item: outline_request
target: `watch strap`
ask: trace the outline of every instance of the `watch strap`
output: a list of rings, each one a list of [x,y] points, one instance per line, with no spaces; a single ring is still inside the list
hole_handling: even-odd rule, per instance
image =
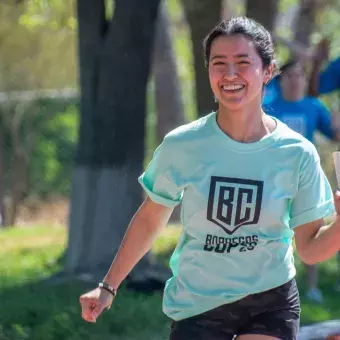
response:
[[[98,287],[105,290],[109,292],[115,297],[116,295],[116,291],[113,287],[108,284],[104,282],[99,282]]]

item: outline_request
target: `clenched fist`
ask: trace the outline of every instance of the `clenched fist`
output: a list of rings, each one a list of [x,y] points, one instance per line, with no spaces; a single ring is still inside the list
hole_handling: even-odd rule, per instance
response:
[[[99,287],[85,294],[80,297],[80,302],[82,310],[82,318],[88,322],[95,323],[97,318],[102,312],[105,308],[109,309],[115,297],[109,292]]]

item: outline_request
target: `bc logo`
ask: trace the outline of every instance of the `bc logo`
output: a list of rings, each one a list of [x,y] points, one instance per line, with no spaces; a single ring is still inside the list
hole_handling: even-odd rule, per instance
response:
[[[255,224],[259,221],[262,201],[263,187],[263,181],[224,177],[212,176],[211,179],[209,196],[207,214],[207,219],[222,228],[227,234],[231,235],[239,228],[244,225]]]

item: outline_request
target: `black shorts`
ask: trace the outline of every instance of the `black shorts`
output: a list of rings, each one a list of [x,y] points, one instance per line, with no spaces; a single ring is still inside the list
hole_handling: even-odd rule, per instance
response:
[[[265,292],[251,295],[233,303],[223,305],[207,312],[185,319],[172,322],[170,340],[232,340],[235,335],[248,334],[258,334],[271,336],[284,340],[296,340],[299,328],[300,306],[299,295],[295,279],[294,279],[283,285]]]

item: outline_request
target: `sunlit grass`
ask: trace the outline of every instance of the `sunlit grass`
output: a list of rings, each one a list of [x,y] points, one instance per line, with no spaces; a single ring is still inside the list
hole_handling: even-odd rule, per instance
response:
[[[60,269],[55,260],[61,255],[64,249],[66,240],[66,230],[62,227],[46,227],[40,226],[33,228],[24,227],[1,230],[0,235],[0,285],[2,288],[34,279],[34,280],[48,276]]]

